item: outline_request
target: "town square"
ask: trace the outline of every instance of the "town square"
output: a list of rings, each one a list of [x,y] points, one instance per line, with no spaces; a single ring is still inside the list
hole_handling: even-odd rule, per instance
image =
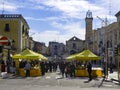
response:
[[[120,88],[120,12],[119,7],[120,1],[116,1],[110,0],[107,1],[103,0],[99,1],[93,0],[0,0],[0,13],[1,11],[0,18],[0,90],[27,90],[25,89],[34,90],[80,90],[94,90],[98,89],[103,90],[116,90]]]

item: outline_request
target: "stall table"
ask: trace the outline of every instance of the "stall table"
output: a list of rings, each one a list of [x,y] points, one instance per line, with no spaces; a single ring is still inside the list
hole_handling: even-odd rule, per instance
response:
[[[80,76],[84,77],[88,77],[88,73],[86,69],[76,69],[75,72],[75,76],[78,76],[76,77]],[[102,69],[98,68],[93,68],[92,71],[92,76],[95,77],[102,77],[103,76]]]
[[[41,69],[31,69],[30,72],[30,76],[41,76]],[[20,69],[19,70],[19,75],[23,77],[25,77],[26,74],[24,69],[22,68]]]

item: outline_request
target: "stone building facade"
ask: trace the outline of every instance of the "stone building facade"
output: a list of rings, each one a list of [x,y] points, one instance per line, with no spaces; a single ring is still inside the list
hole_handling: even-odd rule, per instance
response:
[[[89,43],[91,41],[93,42],[91,44],[90,43],[88,48],[94,52],[99,55],[102,56],[102,62],[107,62],[108,64],[113,63],[114,65],[117,66],[117,63],[118,63],[117,56],[115,55],[115,47],[118,47],[118,45],[120,45],[120,11],[117,14],[115,14],[116,17],[117,18],[117,21],[103,27],[102,27],[95,30],[92,30],[91,27],[87,27],[87,24],[89,26],[89,23],[91,23],[92,24],[92,19],[91,19],[91,22],[88,21],[86,20],[86,27],[87,27],[86,29],[86,36],[88,36],[86,37],[86,43]],[[91,31],[90,32],[88,28],[90,28]],[[89,39],[87,37],[92,37]],[[87,17],[86,18],[88,19]],[[91,46],[93,46],[91,47]],[[92,47],[94,47],[92,48]],[[87,16],[87,15],[86,15]],[[92,33],[91,32],[92,32]],[[91,34],[90,33],[91,33]]]
[[[81,40],[75,36],[72,37],[72,38],[67,41],[66,42],[66,51],[68,54],[69,55],[83,51],[85,48],[85,41],[83,40]]]
[[[49,47],[48,45],[50,56],[51,56],[50,60],[55,61],[59,61],[63,60],[63,56],[65,52],[65,45],[62,43],[51,41],[53,42],[49,42]]]
[[[14,40],[14,45],[15,47],[17,52],[20,52],[21,51],[27,47],[29,47],[29,26],[26,21],[21,14],[1,14],[0,17],[0,35],[4,36],[10,39],[10,40]]]

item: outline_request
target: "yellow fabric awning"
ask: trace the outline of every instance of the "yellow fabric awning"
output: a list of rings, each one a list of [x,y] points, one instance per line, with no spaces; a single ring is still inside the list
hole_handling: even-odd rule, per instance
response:
[[[33,59],[31,60],[36,59],[47,60],[47,58],[41,54],[34,52],[31,50],[27,49],[22,52],[18,54],[12,56],[13,59],[31,59],[29,60]]]
[[[67,57],[66,56],[66,60],[74,60],[75,59],[77,54],[73,54]]]
[[[75,54],[71,55],[66,58],[68,60],[101,60],[101,57],[96,55],[89,50],[85,50],[80,53]]]
[[[75,58],[77,59],[75,60],[101,60],[101,57],[96,55],[89,50],[84,50],[84,51],[78,54],[77,54]]]

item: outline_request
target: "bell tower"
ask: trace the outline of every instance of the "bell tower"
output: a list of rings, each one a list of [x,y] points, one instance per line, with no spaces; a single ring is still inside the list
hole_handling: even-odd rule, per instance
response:
[[[89,9],[86,14],[85,23],[86,21],[86,33],[85,37],[86,43],[86,49],[90,49],[90,47],[89,46],[92,40],[92,24],[93,26],[92,22],[93,20],[92,13]]]

